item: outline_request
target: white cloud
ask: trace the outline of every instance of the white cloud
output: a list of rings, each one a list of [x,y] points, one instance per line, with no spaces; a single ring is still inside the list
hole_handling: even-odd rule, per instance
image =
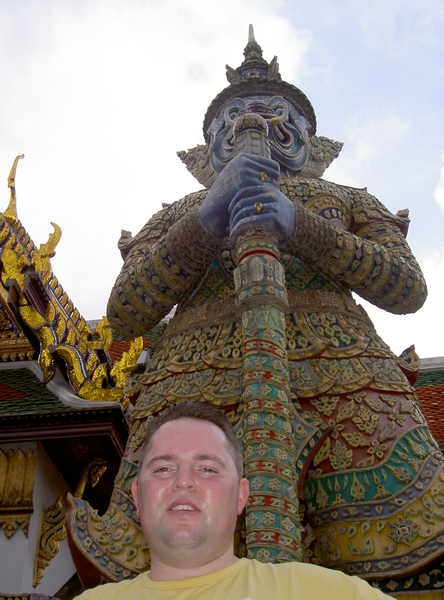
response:
[[[444,23],[444,7],[441,0],[424,0],[419,3],[415,0],[374,0],[365,4],[365,11],[361,0],[352,0],[349,7],[354,23],[355,28],[362,41],[375,51],[383,51],[386,59],[408,55],[414,55],[420,47],[438,47],[443,45],[442,30]]]
[[[433,195],[435,200],[443,211],[444,211],[444,152],[443,154],[443,165],[441,169],[440,176],[440,180],[436,187],[436,188]]]
[[[362,187],[363,181],[368,183],[367,173],[374,174],[380,172],[387,176],[394,156],[399,152],[402,145],[405,141],[410,130],[410,125],[400,119],[398,115],[391,113],[384,115],[371,114],[364,112],[356,112],[349,119],[345,127],[344,147],[342,151],[340,160],[335,161],[329,169],[326,177],[342,184],[358,187]],[[382,171],[380,165],[384,165]]]

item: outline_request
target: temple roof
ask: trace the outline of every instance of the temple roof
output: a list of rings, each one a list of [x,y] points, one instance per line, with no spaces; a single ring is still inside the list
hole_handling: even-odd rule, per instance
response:
[[[51,392],[33,372],[27,368],[20,368],[16,369],[4,369],[0,370],[0,415],[57,411],[58,410],[66,410],[66,405],[52,392]]]
[[[443,409],[444,403],[444,360],[438,358],[423,361],[423,369],[419,374],[418,379],[415,386],[418,398],[424,415],[437,442],[444,445],[444,413]]]

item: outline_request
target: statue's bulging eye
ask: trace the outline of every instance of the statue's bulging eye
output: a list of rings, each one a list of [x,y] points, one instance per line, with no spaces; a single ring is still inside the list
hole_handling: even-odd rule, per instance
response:
[[[236,105],[227,106],[223,111],[223,115],[222,119],[227,126],[232,126],[232,125],[239,115],[240,107],[238,103],[234,104]]]

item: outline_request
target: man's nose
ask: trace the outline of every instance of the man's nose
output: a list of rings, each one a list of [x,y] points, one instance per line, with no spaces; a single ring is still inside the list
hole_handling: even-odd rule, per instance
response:
[[[174,483],[174,487],[178,489],[194,489],[196,485],[195,474],[192,468],[184,466],[182,466],[177,469]]]

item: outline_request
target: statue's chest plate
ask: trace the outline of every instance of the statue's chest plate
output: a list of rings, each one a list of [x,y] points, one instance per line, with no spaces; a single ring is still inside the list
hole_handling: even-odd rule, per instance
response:
[[[329,220],[337,229],[349,230],[351,222],[351,208],[349,202],[337,196],[330,194],[321,194],[316,196],[309,198],[303,203],[306,208],[315,214]]]
[[[286,179],[282,181],[281,190],[290,200],[297,204],[301,204],[313,213],[324,218],[340,229],[349,230],[352,219],[352,199],[346,188],[329,183],[322,180]]]

